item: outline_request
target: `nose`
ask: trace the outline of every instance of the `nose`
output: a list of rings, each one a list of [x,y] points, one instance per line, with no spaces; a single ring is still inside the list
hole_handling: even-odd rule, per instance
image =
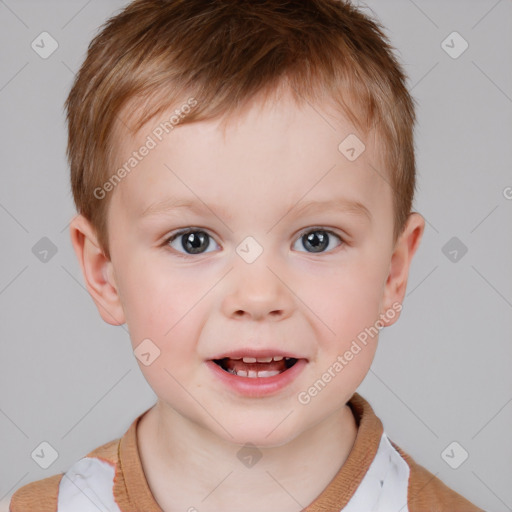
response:
[[[227,316],[234,319],[248,318],[255,321],[268,320],[283,320],[292,314],[295,307],[292,293],[287,282],[287,276],[282,275],[279,271],[269,266],[262,254],[255,262],[249,264],[242,260],[238,260],[227,278],[229,281],[222,305],[223,312]]]

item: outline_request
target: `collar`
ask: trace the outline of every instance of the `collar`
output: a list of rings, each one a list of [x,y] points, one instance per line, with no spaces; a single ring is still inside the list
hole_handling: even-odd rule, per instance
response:
[[[369,403],[356,392],[348,403],[354,415],[358,428],[354,444],[345,462],[336,475],[318,497],[302,511],[305,512],[320,512],[328,510],[342,510],[347,504],[361,483],[377,453],[383,432],[383,427],[381,421],[375,414]],[[119,461],[121,478],[116,478],[115,486],[115,493],[122,510],[143,510],[147,512],[163,512],[153,496],[146,480],[138,449],[136,433],[138,423],[147,411],[135,419],[119,443]],[[128,504],[120,497],[124,494],[128,499]]]

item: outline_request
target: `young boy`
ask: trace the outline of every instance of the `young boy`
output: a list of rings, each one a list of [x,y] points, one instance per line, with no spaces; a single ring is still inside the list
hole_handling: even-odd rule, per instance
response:
[[[24,486],[13,495],[10,511],[236,512],[277,511],[480,511],[417,463],[388,438],[368,402],[355,391],[372,365],[380,329],[396,322],[401,311],[410,265],[423,233],[424,219],[411,211],[415,184],[415,162],[413,144],[414,104],[405,87],[405,77],[379,24],[341,0],[218,0],[136,0],[108,22],[92,43],[67,101],[72,189],[79,214],[71,223],[71,238],[89,291],[103,319],[114,326],[126,323],[140,368],[159,401],[134,421],[122,438],[103,445],[75,463],[68,471]]]

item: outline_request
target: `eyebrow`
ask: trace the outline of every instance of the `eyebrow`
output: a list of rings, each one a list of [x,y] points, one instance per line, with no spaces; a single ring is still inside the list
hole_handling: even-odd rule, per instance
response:
[[[302,214],[317,211],[338,211],[338,212],[354,214],[360,216],[366,216],[369,221],[373,219],[370,211],[364,204],[359,201],[345,198],[337,198],[324,201],[315,200],[306,203],[302,206],[298,207],[296,211]]]
[[[356,200],[352,200],[345,198],[337,198],[323,201],[321,200],[313,200],[305,203],[301,206],[297,206],[300,202],[288,208],[283,217],[294,211],[300,214],[328,211],[334,211],[352,214],[359,216],[365,216],[370,222],[372,219],[372,215],[368,208],[362,203]],[[169,213],[173,210],[183,209],[187,209],[193,212],[202,213],[206,210],[220,214],[227,218],[231,218],[224,209],[216,206],[209,206],[200,200],[196,201],[183,198],[176,198],[172,197],[152,204],[143,210],[140,217],[145,217],[159,215]]]

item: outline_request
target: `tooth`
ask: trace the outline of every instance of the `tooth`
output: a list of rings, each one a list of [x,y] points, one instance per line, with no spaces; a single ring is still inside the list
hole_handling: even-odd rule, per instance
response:
[[[274,359],[272,360],[276,361],[280,361],[284,358],[281,356],[276,356],[272,358]]]
[[[257,358],[257,362],[262,363],[267,363],[272,361],[272,357],[267,357],[265,358]]]
[[[260,371],[256,373],[258,373],[258,377],[266,378],[267,377],[271,377],[277,375],[281,373],[280,371]]]
[[[256,378],[258,376],[258,372],[250,370],[248,373],[248,377],[251,378]]]
[[[237,376],[243,377],[247,377],[248,373],[247,371],[243,370],[238,370],[236,373]]]
[[[243,357],[243,362],[246,363],[254,363],[256,362],[256,358],[250,357]]]

